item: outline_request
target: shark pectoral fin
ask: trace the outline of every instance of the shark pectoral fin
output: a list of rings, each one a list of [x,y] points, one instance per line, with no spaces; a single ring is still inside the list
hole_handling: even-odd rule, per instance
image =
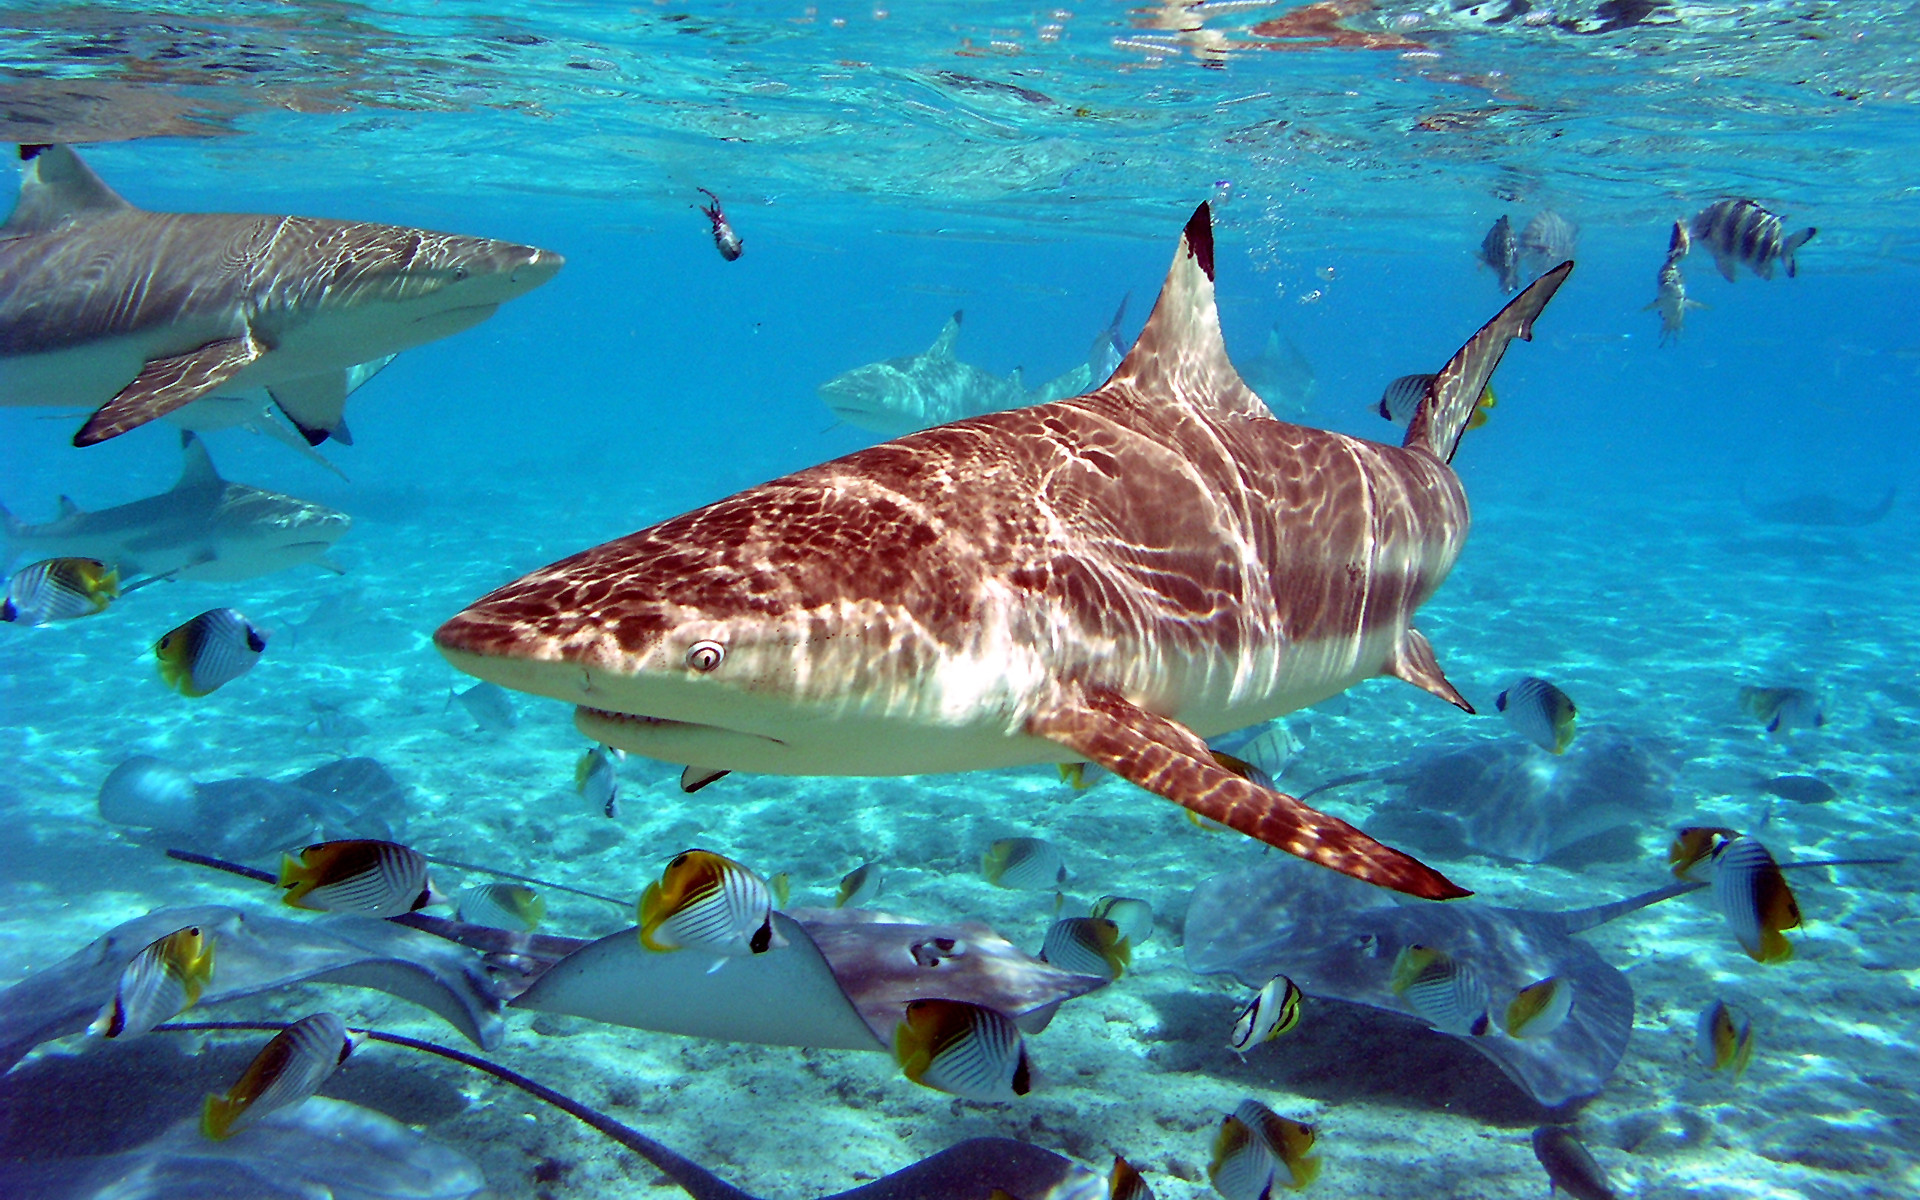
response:
[[[1445,677],[1429,641],[1418,630],[1408,627],[1381,674],[1404,680],[1452,704],[1472,716],[1476,711]]]
[[[710,768],[690,765],[684,768],[680,780],[680,787],[684,793],[691,794],[697,792],[731,772],[727,769]]]
[[[136,378],[97,411],[73,437],[75,447],[95,445],[158,418],[218,389],[265,354],[268,349],[250,335],[212,342],[182,354],[149,360]]]
[[[1309,807],[1290,795],[1254,784],[1219,765],[1204,742],[1185,726],[1148,712],[1112,692],[1066,688],[1060,702],[1028,718],[1027,732],[1057,743],[1148,790],[1206,817],[1299,857],[1371,883],[1422,898],[1447,899],[1471,895],[1414,858],[1382,844],[1351,825]]]
[[[344,407],[349,390],[348,370],[338,370],[277,383],[268,389],[274,401],[311,445],[318,445],[330,436],[348,445],[353,444],[343,420]]]

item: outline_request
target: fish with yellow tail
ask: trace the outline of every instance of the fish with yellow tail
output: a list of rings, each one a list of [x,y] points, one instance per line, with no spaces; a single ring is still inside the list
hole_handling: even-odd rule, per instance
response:
[[[1027,837],[1011,837],[996,840],[989,845],[982,858],[982,873],[988,882],[999,887],[1020,890],[1054,890],[1066,880],[1068,871],[1058,847],[1042,839]]]
[[[214,943],[198,926],[186,926],[152,942],[129,962],[116,983],[115,991],[88,1031],[108,1039],[141,1034],[176,1016],[196,1003],[214,968]]]
[[[625,757],[623,752],[611,751],[603,745],[595,745],[583,754],[576,764],[574,776],[576,790],[595,808],[612,820],[619,816],[619,782],[613,756]]]
[[[121,593],[119,571],[96,559],[80,557],[42,559],[23,568],[8,579],[4,601],[0,603],[0,621],[36,626],[93,615],[105,610]]]
[[[1570,983],[1556,976],[1548,976],[1519,990],[1506,1007],[1504,1027],[1509,1036],[1519,1039],[1546,1037],[1562,1026],[1571,1012],[1573,1001],[1573,989]]]
[[[639,940],[649,950],[663,952],[690,949],[717,956],[709,972],[720,969],[729,958],[761,954],[785,944],[772,925],[773,896],[767,881],[737,862],[711,851],[691,849],[672,858],[658,881],[649,884],[639,903]]]
[[[1107,894],[1097,899],[1090,908],[1089,916],[1112,921],[1128,941],[1135,946],[1144,944],[1151,938],[1154,926],[1151,906],[1144,900]]]
[[[1751,1020],[1737,1016],[1723,1001],[1716,999],[1701,1015],[1697,1028],[1696,1051],[1701,1063],[1714,1072],[1730,1069],[1732,1077],[1737,1081],[1748,1067],[1754,1048]]]
[[[1442,1031],[1459,1036],[1482,1036],[1490,1026],[1488,986],[1471,968],[1442,951],[1414,943],[1402,948],[1392,968],[1391,991],[1405,999],[1414,1012]]]
[[[864,863],[850,871],[840,882],[834,904],[836,908],[860,908],[879,896],[882,886],[881,869],[877,863]]]
[[[1131,945],[1116,923],[1105,918],[1075,917],[1058,920],[1046,932],[1040,959],[1069,972],[1117,980],[1131,963]]]
[[[1283,975],[1275,977],[1262,987],[1251,1002],[1238,1014],[1230,1032],[1229,1048],[1241,1055],[1262,1042],[1276,1038],[1288,1032],[1298,1024],[1304,995],[1290,978]]]
[[[1378,415],[1400,427],[1405,428],[1430,391],[1438,375],[1431,373],[1415,373],[1397,377],[1388,383],[1374,410]],[[1483,427],[1490,418],[1490,410],[1497,406],[1497,399],[1490,383],[1485,385],[1467,421],[1466,430]]]
[[[206,611],[163,635],[153,648],[162,682],[189,699],[202,697],[250,671],[266,648],[266,636],[241,614],[230,607]]]
[[[1758,963],[1784,962],[1792,957],[1792,946],[1782,931],[1800,926],[1802,919],[1797,901],[1780,868],[1767,848],[1752,837],[1736,836],[1721,842],[1709,857],[1711,887],[1716,904],[1744,950]]]
[[[275,1036],[252,1061],[235,1084],[224,1094],[208,1095],[203,1108],[200,1128],[204,1136],[215,1141],[226,1139],[271,1112],[298,1103],[314,1093],[348,1057],[359,1040],[348,1033],[342,1019],[331,1013],[318,1013],[294,1023]]]
[[[1320,1160],[1310,1154],[1317,1138],[1313,1126],[1280,1116],[1258,1101],[1247,1099],[1225,1118],[1215,1136],[1208,1174],[1211,1183],[1224,1200],[1269,1200],[1276,1188],[1303,1189],[1319,1176]]]
[[[427,857],[408,847],[379,839],[348,839],[312,844],[297,855],[283,855],[277,885],[287,891],[283,902],[292,907],[384,918],[418,910],[442,899],[430,886]]]
[[[1031,1069],[1021,1032],[1011,1019],[992,1009],[962,1001],[939,999],[920,999],[909,1002],[894,1035],[893,1053],[908,1080],[967,1099],[982,1101],[1009,1101],[1028,1093],[1031,1086]]]
[[[1575,704],[1565,692],[1547,680],[1526,675],[1496,697],[1496,706],[1514,730],[1548,752],[1559,755],[1564,753],[1575,737],[1577,712]]]

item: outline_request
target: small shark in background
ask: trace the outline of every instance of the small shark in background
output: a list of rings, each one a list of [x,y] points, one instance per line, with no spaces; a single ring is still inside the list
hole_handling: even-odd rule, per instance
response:
[[[1081,392],[1106,378],[1118,361],[1112,352],[1126,304],[1124,300],[1111,325],[1095,341],[1087,360],[1031,392],[1025,388],[1021,370],[1005,378],[958,360],[954,352],[964,313],[956,310],[928,351],[856,367],[818,386],[818,394],[835,416],[846,424],[891,437],[969,417],[1053,401]]]
[[[184,464],[179,482],[168,492],[96,512],[84,512],[63,495],[58,516],[46,524],[28,525],[0,506],[6,561],[74,556],[93,558],[117,567],[124,579],[135,576],[212,581],[242,580],[309,563],[337,572],[342,570],[323,557],[350,526],[351,517],[331,508],[221,478],[197,435],[182,433]]]
[[[1470,525],[1463,484],[1450,465],[1462,431],[1510,342],[1523,338],[1574,265],[1565,262],[1535,281],[1469,340],[1435,377],[1398,448],[1277,420],[1232,367],[1219,329],[1210,207],[1203,203],[1186,224],[1151,319],[1114,375],[1089,395],[926,429],[773,481],[549,565],[480,598],[438,628],[433,641],[453,666],[487,681],[576,704],[575,725],[592,740],[672,764],[788,775],[915,775],[1050,763],[1092,762],[1196,813],[1317,864],[1405,893],[1438,900],[1467,894],[1435,869],[1222,763],[1203,741],[1322,701],[1371,676],[1394,675],[1471,712],[1411,620],[1452,570]]]
[[[551,279],[564,262],[557,254],[516,244],[390,225],[287,216],[146,212],[116,195],[67,145],[21,146],[26,165],[15,210],[0,231],[0,404],[83,406],[94,413],[74,437],[75,446],[93,445],[207,397],[263,387],[311,445],[341,434],[350,369],[472,327],[505,302]]]
[[[1310,413],[1313,400],[1317,392],[1317,378],[1312,364],[1290,337],[1284,335],[1276,324],[1271,328],[1261,356],[1239,365],[1240,374],[1250,388],[1264,401],[1275,416],[1284,421],[1301,421]]]
[[[262,390],[249,393],[210,395],[190,403],[168,414],[166,419],[180,428],[202,434],[235,427],[282,442],[314,462],[344,479],[345,475],[329,460],[317,453],[302,434],[278,415],[272,396]],[[346,375],[347,394],[351,395],[393,361],[398,355],[388,355],[348,368]],[[351,446],[353,439],[342,416],[330,432],[332,439]]]

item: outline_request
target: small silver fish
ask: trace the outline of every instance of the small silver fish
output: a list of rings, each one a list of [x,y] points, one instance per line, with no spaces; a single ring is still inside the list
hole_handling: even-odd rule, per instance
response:
[[[119,570],[92,558],[67,557],[35,561],[12,575],[7,582],[4,601],[0,601],[0,621],[36,626],[92,615],[105,610],[120,593]]]
[[[743,252],[743,241],[733,229],[723,211],[718,196],[706,188],[702,187],[697,189],[709,197],[712,203],[708,205],[699,205],[700,210],[710,221],[712,234],[716,248],[725,261],[731,262],[740,258]]]
[[[461,922],[518,932],[532,933],[538,926],[546,914],[546,901],[532,887],[518,883],[496,882],[465,887],[460,893],[457,904],[457,917]]]
[[[1551,1190],[1564,1191],[1575,1200],[1618,1200],[1604,1172],[1572,1131],[1562,1126],[1544,1126],[1534,1130],[1532,1144],[1536,1157],[1548,1175]]]
[[[848,907],[855,908],[863,907],[881,893],[881,868],[875,863],[863,863],[844,876],[840,882],[834,908]]]
[[[1303,721],[1275,722],[1235,750],[1236,756],[1257,770],[1266,778],[1254,781],[1269,787],[1279,780],[1304,751],[1311,736],[1311,726]]]
[[[163,635],[153,648],[162,680],[169,687],[188,697],[202,697],[243,675],[252,668],[266,648],[266,635],[249,623],[243,615],[229,607],[206,611]]]
[[[1102,977],[1111,980],[1119,978],[1131,961],[1131,947],[1114,922],[1103,918],[1077,917],[1058,920],[1047,930],[1040,955],[1042,960],[1063,970],[1078,974]]]
[[[1683,331],[1686,309],[1707,307],[1699,302],[1688,299],[1680,263],[1688,252],[1690,244],[1685,225],[1677,221],[1673,228],[1668,256],[1657,275],[1655,298],[1642,311],[1657,310],[1662,322],[1660,342],[1663,346],[1678,339]]]
[[[1729,283],[1735,280],[1736,263],[1744,263],[1761,279],[1772,280],[1776,261],[1783,264],[1789,278],[1796,276],[1795,252],[1817,233],[1817,228],[1809,227],[1789,236],[1784,234],[1781,218],[1751,200],[1732,198],[1718,201],[1696,215],[1691,222],[1691,236],[1710,250],[1721,273]]]
[[[1052,890],[1058,888],[1067,878],[1067,867],[1058,848],[1043,839],[1027,837],[1013,837],[993,841],[983,855],[982,870],[987,881],[999,887],[1024,890]]]
[[[1519,244],[1508,217],[1504,214],[1493,225],[1483,239],[1478,256],[1479,260],[1498,274],[1501,288],[1505,292],[1517,291],[1519,284]]]
[[[1532,264],[1535,269],[1543,272],[1574,256],[1578,237],[1578,228],[1553,210],[1542,210],[1530,219],[1520,236],[1519,243],[1522,261]]]
[[[1554,684],[1537,677],[1525,676],[1496,697],[1496,707],[1518,733],[1553,754],[1563,754],[1575,736],[1577,711],[1572,699]]]
[[[331,1013],[318,1013],[298,1021],[274,1037],[251,1062],[239,1080],[223,1095],[208,1095],[202,1113],[201,1132],[211,1140],[224,1140],[271,1112],[298,1103],[314,1093],[350,1055],[358,1040],[349,1035],[341,1018]]]
[[[503,733],[514,729],[518,722],[518,713],[508,691],[496,684],[483,681],[463,691],[457,692],[450,688],[448,706],[457,700],[474,721],[478,727],[490,733]]]

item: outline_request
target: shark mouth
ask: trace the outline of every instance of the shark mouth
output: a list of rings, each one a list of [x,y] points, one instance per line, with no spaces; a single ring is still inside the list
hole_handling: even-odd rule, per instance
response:
[[[780,739],[726,727],[625,712],[620,712],[579,705],[576,709],[576,722],[594,722],[632,729],[656,729],[663,732],[676,730],[693,731],[708,731],[746,738],[756,738],[771,744],[785,746],[785,742]]]

